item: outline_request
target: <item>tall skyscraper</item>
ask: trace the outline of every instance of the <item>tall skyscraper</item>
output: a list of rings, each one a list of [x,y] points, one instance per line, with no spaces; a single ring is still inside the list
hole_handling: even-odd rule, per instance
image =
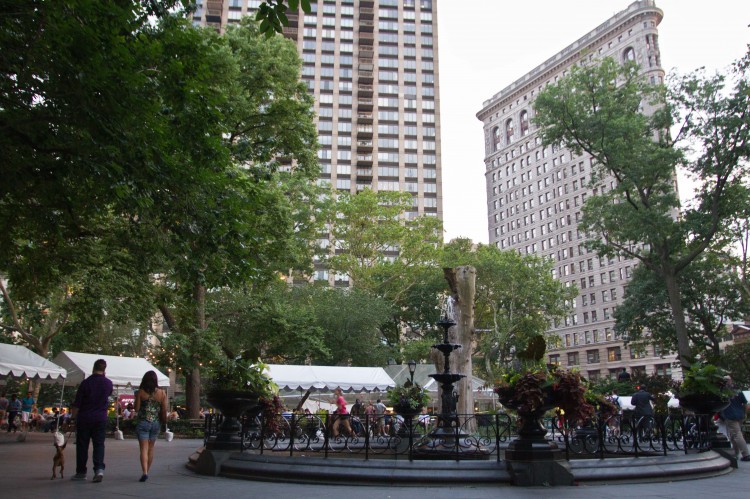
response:
[[[404,191],[414,195],[413,208],[407,214],[408,218],[424,215],[442,218],[442,207],[437,16],[436,0],[311,0],[312,13],[288,13],[289,26],[283,29],[284,35],[296,43],[303,62],[302,77],[315,99],[320,146],[321,182],[328,182],[337,189],[354,193],[367,188],[378,191]],[[202,0],[193,18],[195,23],[215,27],[220,30],[257,10],[261,0]],[[323,267],[316,272],[316,279],[328,279],[327,271]]]
[[[578,368],[590,379],[616,374],[625,367],[632,371],[671,375],[671,360],[651,346],[646,349],[627,348],[613,336],[613,310],[623,301],[624,289],[637,261],[622,258],[606,259],[584,249],[584,235],[577,228],[583,202],[594,193],[588,186],[590,180],[592,159],[587,155],[578,156],[568,149],[542,145],[537,129],[532,123],[534,98],[545,86],[565,76],[573,65],[607,57],[620,61],[634,60],[641,66],[643,74],[653,83],[663,83],[664,72],[661,66],[657,27],[664,16],[653,0],[642,0],[634,3],[573,43],[486,101],[477,116],[484,124],[489,240],[499,248],[543,256],[555,262],[554,276],[568,285],[576,285],[581,290],[573,305],[573,312],[554,326],[553,331],[559,335],[562,347],[548,352],[548,362]],[[615,181],[609,178],[604,187]]]

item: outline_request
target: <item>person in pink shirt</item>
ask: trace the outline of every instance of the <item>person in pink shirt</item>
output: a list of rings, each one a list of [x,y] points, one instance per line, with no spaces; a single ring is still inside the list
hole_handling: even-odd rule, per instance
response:
[[[337,408],[336,414],[333,417],[333,423],[331,429],[333,438],[337,438],[340,432],[341,425],[348,435],[354,435],[350,425],[349,416],[346,406],[346,401],[343,396],[343,392],[339,386],[334,391],[334,395],[335,397],[334,402]]]

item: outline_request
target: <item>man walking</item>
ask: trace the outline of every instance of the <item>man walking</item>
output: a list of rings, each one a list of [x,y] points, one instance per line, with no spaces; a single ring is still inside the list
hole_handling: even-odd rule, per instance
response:
[[[33,397],[33,393],[29,390],[27,393],[26,397],[22,399],[21,404],[22,402],[21,415],[22,431],[27,432],[30,428],[31,418],[31,414],[33,409],[36,402]]]
[[[105,467],[104,460],[104,443],[108,419],[107,415],[109,398],[113,391],[113,383],[105,377],[106,365],[106,360],[98,359],[94,364],[92,374],[81,383],[76,394],[75,400],[71,406],[72,416],[71,421],[75,421],[76,429],[76,473],[72,480],[86,480],[89,442],[93,442],[93,448],[92,459],[94,471],[94,482],[102,482]]]
[[[17,431],[17,427],[15,423],[17,417],[20,412],[22,407],[21,400],[17,398],[17,396],[14,392],[11,396],[8,406],[8,425],[7,432],[10,433],[12,429],[14,433]]]
[[[378,398],[375,405],[375,414],[377,418],[377,434],[382,436],[386,434],[385,425],[385,418],[386,406]]]
[[[638,391],[631,397],[631,404],[635,407],[634,412],[633,426],[634,434],[633,442],[635,446],[638,440],[637,435],[642,440],[648,440],[651,435],[651,431],[654,413],[652,403],[654,397],[647,391],[647,387],[643,384],[638,387]]]
[[[725,409],[721,411],[720,415],[726,424],[727,432],[736,456],[742,454],[740,460],[744,462],[750,461],[750,453],[742,433],[742,423],[745,418],[748,402],[742,391],[738,391],[730,400],[730,405]],[[727,377],[727,387],[731,388],[733,385],[731,378]]]

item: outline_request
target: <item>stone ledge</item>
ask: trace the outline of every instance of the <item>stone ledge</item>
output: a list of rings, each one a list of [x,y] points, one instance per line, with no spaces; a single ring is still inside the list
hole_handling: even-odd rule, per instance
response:
[[[442,484],[513,484],[513,470],[509,470],[507,461],[438,461],[377,459],[327,458],[304,456],[285,456],[234,452],[213,457],[203,454],[211,451],[200,449],[190,457],[187,467],[199,473],[210,474],[231,478],[262,481],[275,481],[281,479],[291,482],[304,483],[379,485],[387,484],[416,486]],[[732,469],[731,461],[717,452],[707,452],[698,454],[683,454],[655,457],[592,459],[576,459],[564,463],[573,478],[573,483],[593,483],[662,482],[702,478],[730,473]],[[563,482],[556,479],[551,482]],[[563,483],[548,483],[552,485]]]

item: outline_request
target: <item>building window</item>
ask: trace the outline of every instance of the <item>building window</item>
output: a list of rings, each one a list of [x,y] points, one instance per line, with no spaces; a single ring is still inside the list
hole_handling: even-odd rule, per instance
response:
[[[587,360],[588,364],[595,364],[600,362],[600,358],[599,351],[598,349],[594,350],[588,350],[587,353]]]
[[[588,373],[587,373],[589,381],[597,381],[601,379],[601,374],[600,370],[595,370],[593,371],[588,371]]]
[[[528,112],[525,110],[520,113],[520,128],[521,136],[526,136],[529,132],[529,123]]]
[[[552,354],[554,355],[549,355],[549,364],[559,366],[560,364],[560,355],[558,354]]]
[[[672,373],[670,364],[659,364],[654,366],[655,368],[655,374],[659,376],[666,376],[671,377]]]
[[[631,346],[630,349],[630,353],[631,359],[637,359],[644,358],[646,355],[646,347],[644,346]]]
[[[507,144],[511,144],[513,141],[514,130],[513,119],[508,119],[505,125],[506,143]]]
[[[623,62],[635,61],[635,52],[633,48],[632,47],[628,47],[624,50],[623,55]]]
[[[493,138],[493,150],[495,151],[499,150],[501,143],[501,137],[500,128],[498,127],[494,127],[492,132]]]
[[[568,360],[568,365],[570,366],[579,365],[579,353],[577,352],[571,352],[567,354]]]
[[[611,347],[607,349],[608,357],[608,361],[611,362],[619,361],[622,359],[621,355],[621,351],[620,347]]]

